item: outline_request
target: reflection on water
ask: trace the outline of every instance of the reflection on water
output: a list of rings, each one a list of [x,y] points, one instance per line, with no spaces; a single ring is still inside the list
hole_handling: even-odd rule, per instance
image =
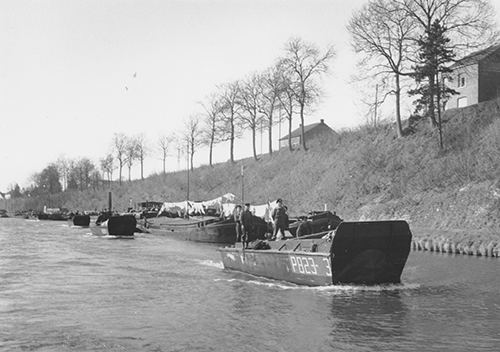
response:
[[[54,222],[38,222],[13,219],[0,219],[0,349],[18,351],[346,351],[409,351],[438,350],[442,351],[497,350],[500,343],[499,335],[500,307],[498,272],[500,261],[486,258],[454,257],[419,252],[411,254],[400,285],[376,286],[304,287],[224,270],[215,246],[186,242],[150,235],[141,235],[131,241],[109,240],[88,235],[86,229],[70,228]]]

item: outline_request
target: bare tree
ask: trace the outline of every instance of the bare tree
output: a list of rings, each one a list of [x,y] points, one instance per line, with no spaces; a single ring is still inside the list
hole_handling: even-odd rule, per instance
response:
[[[362,55],[362,59],[357,66],[362,70],[361,78],[364,82],[366,77],[377,80],[388,81],[388,77],[392,76],[394,83],[386,94],[394,94],[396,103],[396,121],[398,137],[403,137],[403,131],[401,117],[401,76],[410,76],[410,57],[415,56],[415,50],[413,45],[416,25],[400,4],[391,0],[372,0],[354,13],[347,27],[351,35],[351,43],[354,50]]]
[[[140,162],[141,180],[144,180],[144,161],[149,152],[149,148],[146,140],[143,134],[138,134],[135,139],[137,152],[137,158]]]
[[[204,109],[205,113],[204,112],[203,126],[201,127],[202,133],[202,139],[203,143],[209,146],[209,165],[212,166],[213,164],[213,148],[216,143],[220,142],[221,138],[220,127],[221,119],[222,105],[220,97],[216,94],[211,94],[208,98],[206,103],[201,103]]]
[[[105,157],[100,160],[100,166],[103,173],[106,177],[108,181],[108,185],[111,185],[112,178],[113,172],[115,168],[114,162],[114,158],[112,154],[107,154]]]
[[[261,117],[259,113],[260,108],[259,105],[261,101],[261,81],[262,77],[257,74],[253,74],[249,78],[242,82],[239,92],[238,104],[240,107],[241,112],[239,116],[240,121],[243,128],[249,128],[252,132],[252,143],[254,159],[258,160],[256,148],[256,130],[261,121]]]
[[[121,186],[122,182],[122,171],[126,161],[127,146],[127,142],[128,140],[127,136],[122,133],[115,133],[114,137],[113,138],[113,145],[116,157],[117,162],[118,160],[119,176],[119,183]]]
[[[187,143],[190,162],[190,166],[191,172],[194,168],[193,161],[195,153],[198,147],[202,142],[201,135],[200,122],[198,116],[191,115],[188,119],[185,124],[185,139]]]
[[[175,137],[174,136],[170,134],[171,135],[163,135],[159,137],[158,141],[158,145],[161,153],[161,157],[163,166],[163,173],[165,176],[166,172],[166,158],[168,157],[171,143],[173,142]]]
[[[260,91],[259,112],[263,114],[267,121],[268,134],[269,150],[269,154],[272,154],[272,129],[275,123],[274,113],[279,105],[279,97],[281,93],[282,85],[282,74],[280,71],[280,66],[276,65],[269,68],[261,75],[261,79],[259,80],[260,86]]]
[[[126,155],[126,164],[128,168],[128,180],[130,183],[131,179],[131,171],[134,161],[138,160],[139,155],[137,145],[137,139],[133,137],[132,137],[127,138],[127,139],[125,155]]]
[[[293,115],[295,114],[297,107],[297,103],[295,99],[295,95],[293,87],[293,83],[284,70],[280,70],[281,74],[281,79],[280,94],[278,98],[280,102],[280,108],[282,108],[285,113],[285,117],[288,122],[288,146],[290,151],[293,151],[292,140],[291,138],[292,134],[292,129]]]
[[[70,170],[70,161],[67,157],[62,156],[57,159],[56,164],[61,180],[62,188],[62,189],[66,191],[68,184],[68,178]]]
[[[301,141],[303,150],[307,150],[306,143],[304,136],[304,116],[306,107],[311,107],[317,100],[320,95],[318,84],[318,78],[327,72],[329,67],[327,62],[334,57],[334,51],[332,46],[328,48],[322,54],[314,44],[305,42],[297,37],[289,41],[285,47],[285,55],[282,59],[282,65],[287,70],[293,83],[294,95],[299,107],[299,114],[301,121]]]
[[[221,141],[230,141],[230,158],[231,162],[235,163],[234,154],[234,142],[237,137],[241,135],[241,131],[236,124],[240,106],[237,104],[239,95],[240,83],[237,81],[221,86],[221,133]]]

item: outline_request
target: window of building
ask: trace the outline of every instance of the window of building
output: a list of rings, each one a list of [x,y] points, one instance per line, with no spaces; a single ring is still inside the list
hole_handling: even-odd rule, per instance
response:
[[[468,105],[468,102],[467,97],[461,97],[457,99],[457,107],[459,108],[464,107]]]
[[[461,74],[459,74],[458,77],[458,85],[459,89],[461,87],[465,87],[466,85],[466,79],[465,75]]]

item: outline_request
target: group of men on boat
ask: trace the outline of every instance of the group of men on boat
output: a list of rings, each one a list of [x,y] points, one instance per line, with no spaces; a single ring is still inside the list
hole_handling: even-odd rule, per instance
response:
[[[255,225],[255,217],[251,210],[251,203],[245,203],[243,210],[241,205],[236,205],[233,215],[236,228],[236,242],[242,242],[245,248],[248,248],[249,241],[251,232],[254,231]],[[287,207],[283,205],[282,199],[278,199],[271,213],[272,225],[272,233],[269,239],[272,240],[276,240],[285,239],[285,230],[288,230],[289,219],[287,211]]]

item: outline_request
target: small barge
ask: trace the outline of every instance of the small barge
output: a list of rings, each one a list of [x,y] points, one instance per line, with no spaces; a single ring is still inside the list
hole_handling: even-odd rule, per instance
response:
[[[174,218],[162,217],[147,219],[144,226],[153,234],[164,235],[170,236],[176,239],[208,243],[234,244],[236,239],[236,225],[233,219],[221,219],[218,217],[207,216],[199,217],[194,216],[187,219],[183,218]],[[255,216],[255,230],[251,239],[264,239],[267,227],[264,221]]]
[[[85,215],[75,214],[77,215],[73,215],[68,221],[69,226],[89,227],[90,225],[90,217],[91,216],[83,214]]]
[[[111,216],[106,220],[101,223],[97,224],[92,224],[90,227],[92,234],[98,236],[111,236],[115,238],[134,238],[134,232],[136,232],[136,228],[137,222],[134,216],[126,214],[128,215],[115,215]]]
[[[330,231],[320,238],[317,234],[281,241],[271,241],[261,244],[261,249],[245,249],[238,243],[233,247],[219,248],[224,268],[240,271],[254,275],[310,286],[324,286],[342,284],[360,284],[367,285],[376,284],[399,283],[403,269],[409,254],[412,234],[406,221],[378,221],[374,222],[342,222],[335,231]]]

